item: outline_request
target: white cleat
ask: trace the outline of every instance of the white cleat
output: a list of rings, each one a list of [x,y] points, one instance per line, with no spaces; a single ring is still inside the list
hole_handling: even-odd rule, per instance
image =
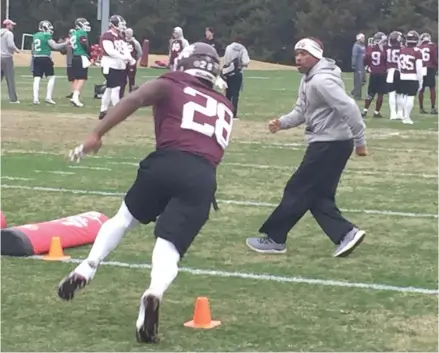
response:
[[[406,119],[402,119],[402,123],[405,124],[414,124],[414,122],[410,119],[412,118],[404,118]]]
[[[161,297],[152,293],[148,289],[142,296],[140,300],[140,304],[139,313],[136,323],[136,337],[138,342],[149,343],[158,343],[159,341],[158,335],[159,317],[159,312]]]
[[[76,291],[83,288],[87,284],[92,280],[96,272],[97,268],[97,264],[90,262],[92,261],[84,260],[77,268],[61,281],[58,287],[58,295],[61,299],[66,300],[72,300]]]
[[[53,99],[47,98],[46,97],[45,102],[49,104],[54,105],[56,104],[55,101],[51,100]]]
[[[74,106],[79,107],[83,107],[83,103],[80,102],[79,99],[72,99],[74,98],[70,99],[70,101]]]
[[[35,105],[39,105],[40,103],[40,101],[36,100],[34,100],[33,103]]]

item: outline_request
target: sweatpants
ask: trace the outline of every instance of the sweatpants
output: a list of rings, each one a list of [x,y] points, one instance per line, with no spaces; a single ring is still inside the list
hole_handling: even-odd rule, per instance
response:
[[[237,117],[238,107],[239,96],[243,81],[243,76],[242,72],[238,72],[233,75],[229,76],[226,77],[226,80],[228,88],[226,90],[226,98],[230,100],[234,107],[234,115],[235,119]]]
[[[345,140],[343,141],[317,142],[309,144],[302,161],[298,168],[286,184],[281,202],[263,224],[259,231],[278,243],[286,243],[288,233],[307,211],[311,213],[319,225],[333,243],[338,245],[346,234],[355,226],[343,217],[335,202],[335,197],[340,178],[353,149],[353,140]]]
[[[12,56],[10,57],[2,57],[1,60],[1,79],[2,81],[5,76],[8,89],[9,99],[11,102],[15,102],[18,100],[16,92],[15,81],[15,73],[13,60]]]

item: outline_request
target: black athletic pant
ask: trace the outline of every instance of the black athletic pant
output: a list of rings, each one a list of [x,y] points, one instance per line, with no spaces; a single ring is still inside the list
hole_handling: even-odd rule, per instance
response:
[[[228,87],[226,90],[226,98],[230,100],[234,107],[234,115],[235,119],[237,117],[238,107],[239,96],[242,85],[243,80],[243,76],[242,72],[238,72],[233,75],[229,76],[226,77]]]
[[[327,235],[335,244],[339,244],[342,238],[355,226],[342,216],[335,203],[335,194],[342,173],[353,150],[353,140],[318,142],[310,144],[299,167],[287,183],[281,202],[262,226],[259,231],[278,243],[285,243],[287,239],[287,234],[309,209],[319,225]]]

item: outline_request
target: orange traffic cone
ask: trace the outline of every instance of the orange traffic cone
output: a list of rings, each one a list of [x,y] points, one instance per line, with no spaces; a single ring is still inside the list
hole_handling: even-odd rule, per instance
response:
[[[64,255],[60,237],[52,237],[49,252],[48,254],[42,257],[44,260],[51,261],[58,261],[67,260],[71,258],[71,256],[68,256]]]
[[[212,321],[208,298],[206,297],[198,297],[196,301],[194,311],[193,320],[184,323],[184,326],[194,328],[210,329],[220,325],[222,321]]]

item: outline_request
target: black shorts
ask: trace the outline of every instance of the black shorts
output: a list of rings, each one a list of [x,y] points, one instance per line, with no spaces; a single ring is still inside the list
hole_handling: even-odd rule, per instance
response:
[[[104,76],[106,80],[106,86],[109,88],[113,88],[120,87],[126,82],[127,76],[127,71],[125,70],[120,70],[109,68],[109,70],[108,74],[103,73]]]
[[[416,96],[419,86],[419,82],[416,80],[400,80],[399,86],[397,92],[399,94],[404,94],[410,96]]]
[[[369,77],[368,92],[368,96],[372,97],[376,94],[382,95],[386,93],[387,91],[386,74],[371,74]]]
[[[430,87],[435,87],[436,85],[436,76],[437,70],[434,68],[427,68],[427,73],[423,78],[423,88]]]
[[[125,202],[133,217],[141,223],[146,224],[157,220],[155,228],[155,236],[170,241],[183,257],[189,247],[208,219],[216,188],[216,169],[204,158],[188,153],[175,150],[160,150],[152,153],[140,162],[136,180],[125,196]]]
[[[71,67],[67,67],[66,72],[67,70],[67,76],[68,82],[70,82],[74,81],[73,74],[73,68]]]
[[[54,64],[51,58],[49,57],[34,57],[33,60],[33,77],[41,77],[45,76],[47,77],[54,76]]]
[[[73,80],[87,80],[88,78],[88,68],[83,68],[81,56],[73,56],[72,59],[72,76]]]
[[[398,91],[400,79],[400,72],[397,70],[394,71],[393,83],[387,83],[387,91],[389,92]]]

